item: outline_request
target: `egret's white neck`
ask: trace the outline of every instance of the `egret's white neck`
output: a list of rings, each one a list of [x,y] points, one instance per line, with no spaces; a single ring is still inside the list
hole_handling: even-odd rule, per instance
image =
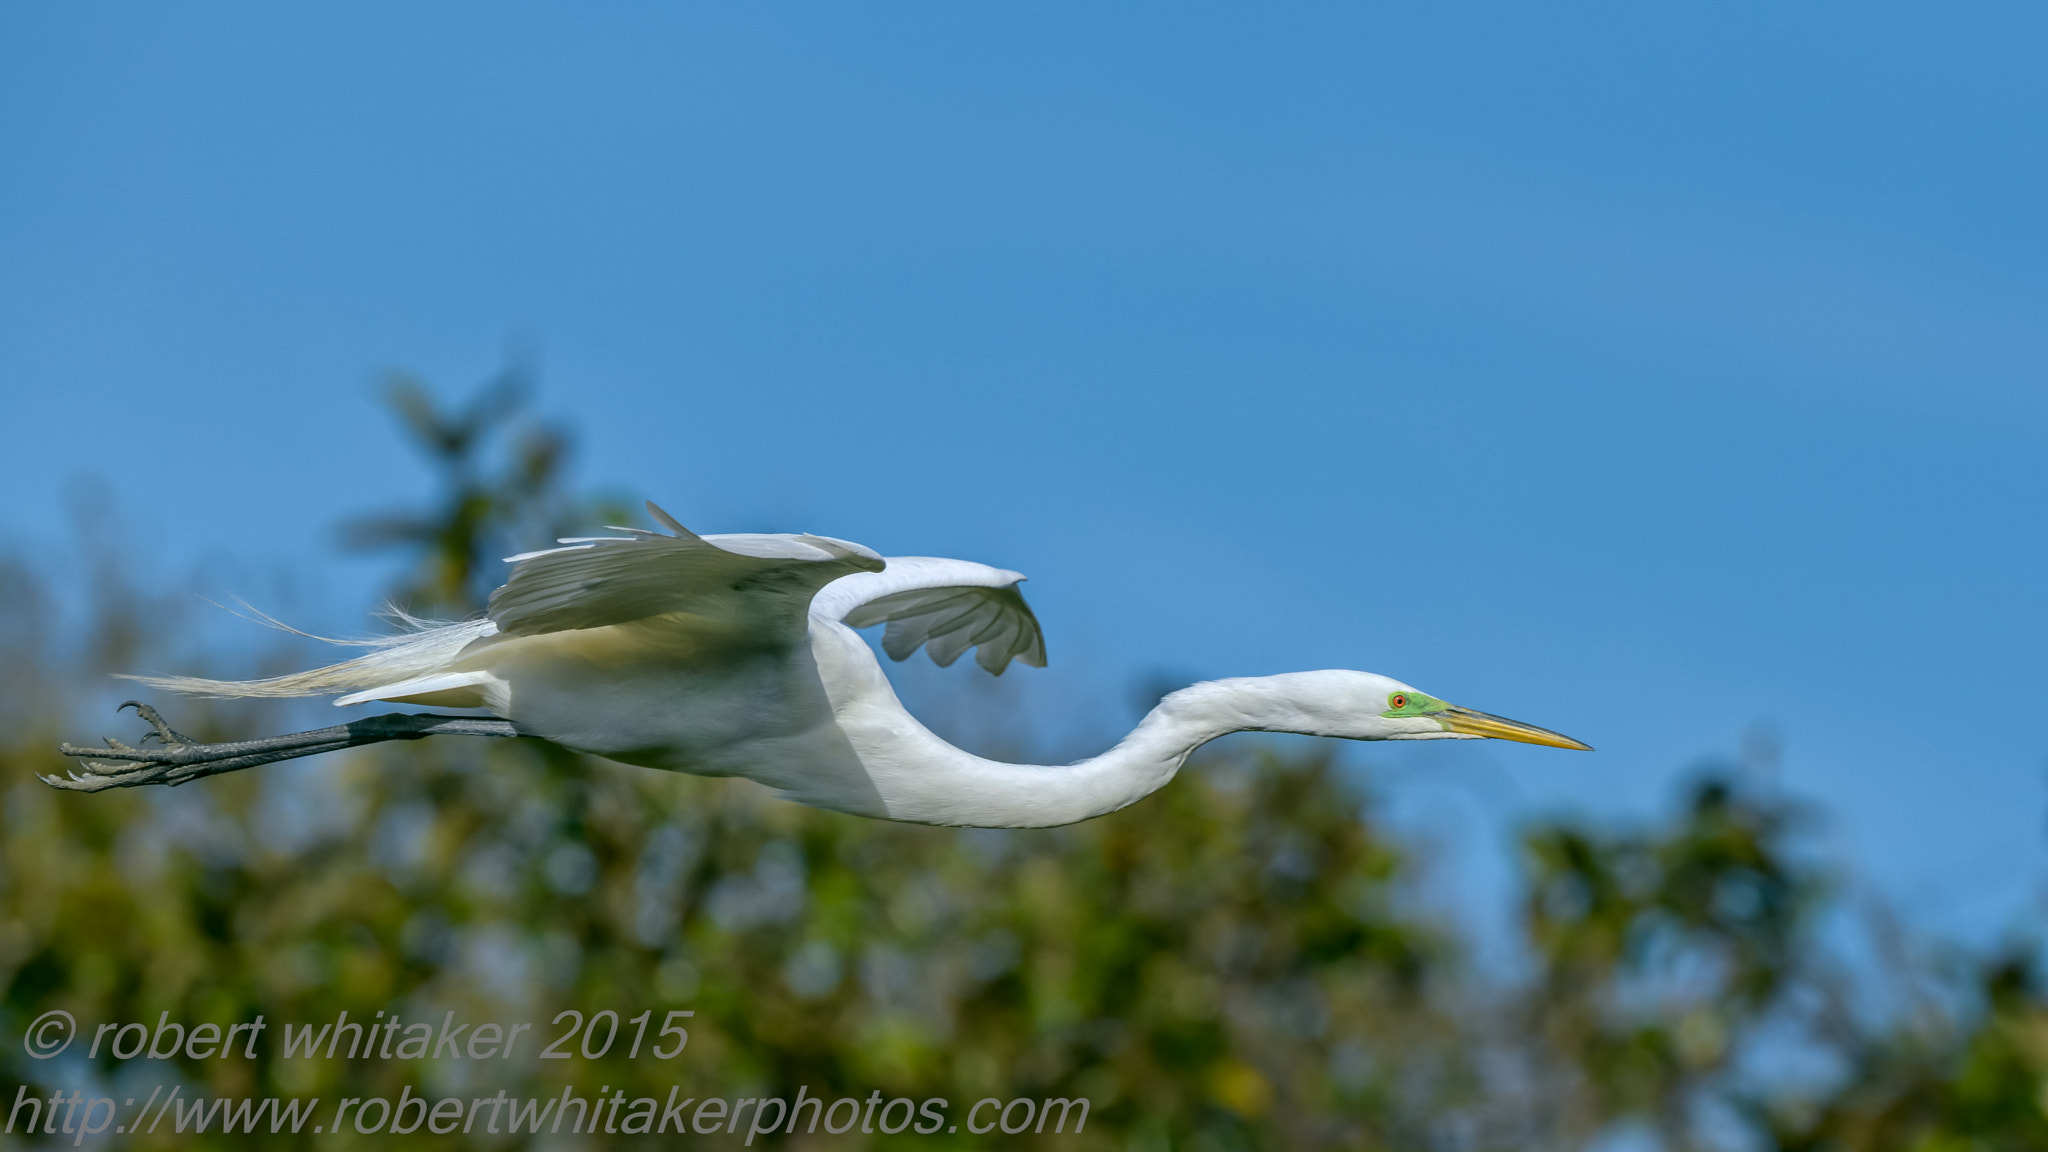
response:
[[[812,648],[841,733],[865,772],[888,818],[936,824],[1013,827],[1057,826],[1119,810],[1167,784],[1196,747],[1232,731],[1259,730],[1351,735],[1335,718],[1341,703],[1326,676],[1355,674],[1310,673],[1205,682],[1168,695],[1118,745],[1100,755],[1065,766],[1017,765],[988,760],[955,748],[926,729],[902,707],[868,647],[844,625],[813,621]],[[856,811],[863,809],[821,797],[801,796],[807,802]]]

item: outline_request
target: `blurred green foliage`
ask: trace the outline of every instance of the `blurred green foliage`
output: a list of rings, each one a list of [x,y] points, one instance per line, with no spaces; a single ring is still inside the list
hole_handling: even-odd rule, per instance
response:
[[[980,1098],[1087,1098],[1092,1107],[1082,1134],[850,1133],[763,1136],[766,1147],[1054,1145],[1079,1149],[1580,1148],[1625,1131],[1662,1148],[2048,1149],[2048,1006],[2022,954],[1940,968],[1884,952],[1846,963],[1825,947],[1829,878],[1799,847],[1800,811],[1733,772],[1705,777],[1667,826],[1608,830],[1560,820],[1526,830],[1525,971],[1508,978],[1474,971],[1447,915],[1420,904],[1409,859],[1325,754],[1282,756],[1249,741],[1206,751],[1172,786],[1129,810],[1071,828],[1037,831],[945,830],[868,821],[775,801],[753,786],[630,769],[531,741],[422,741],[261,770],[175,790],[76,796],[43,788],[62,722],[78,720],[76,672],[172,647],[113,576],[102,580],[89,662],[68,659],[49,621],[51,597],[27,565],[0,562],[0,640],[10,701],[0,802],[0,1109],[23,1083],[136,1099],[178,1083],[186,1097],[321,1097],[323,1119],[342,1097],[598,1095],[716,1097],[945,1098],[951,1126]],[[352,542],[409,547],[416,562],[395,594],[417,611],[473,611],[499,571],[486,560],[551,531],[619,517],[563,493],[561,433],[520,423],[521,385],[509,376],[460,413],[441,412],[416,384],[394,385],[393,403],[443,479],[428,510],[356,522]],[[280,1026],[333,1023],[349,1017],[533,1023],[516,1059],[283,1059]],[[97,1024],[157,1021],[267,1022],[257,1058],[83,1058]],[[532,1060],[562,1011],[615,1012],[630,1036],[638,1012],[693,1011],[681,1055]],[[392,1136],[176,1133],[96,1136],[144,1147],[369,1146]],[[30,1060],[19,1040],[31,1019],[61,1008],[83,1024],[80,1040],[55,1061]],[[175,718],[204,739],[247,734],[252,713],[186,702]],[[676,1137],[490,1135],[480,1130],[425,1139],[481,1144],[674,1141]]]

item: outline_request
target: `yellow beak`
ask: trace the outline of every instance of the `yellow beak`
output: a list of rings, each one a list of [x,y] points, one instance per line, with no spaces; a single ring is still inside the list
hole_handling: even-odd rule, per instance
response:
[[[1592,746],[1553,731],[1486,713],[1455,706],[1432,715],[1447,731],[1554,747],[1592,751]]]

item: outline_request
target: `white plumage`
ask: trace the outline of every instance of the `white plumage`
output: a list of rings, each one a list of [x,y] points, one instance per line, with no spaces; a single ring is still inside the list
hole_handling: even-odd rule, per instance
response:
[[[875,817],[945,825],[1048,826],[1077,821],[1125,807],[1166,783],[1194,748],[1228,731],[1282,731],[1356,739],[1502,738],[1584,748],[1555,733],[1444,704],[1397,681],[1369,673],[1337,670],[1201,683],[1166,697],[1123,742],[1100,756],[1065,766],[1016,765],[987,760],[947,745],[904,709],[856,628],[886,624],[881,646],[898,661],[922,647],[943,666],[973,648],[980,667],[999,675],[1012,660],[1045,664],[1039,625],[1018,589],[1021,574],[966,561],[920,557],[883,558],[858,544],[812,535],[695,535],[650,503],[649,510],[672,534],[621,528],[624,536],[565,540],[562,547],[508,558],[515,566],[480,620],[440,624],[417,622],[353,660],[288,676],[239,682],[176,677],[134,677],[166,690],[224,696],[338,695],[337,705],[381,701],[488,710],[526,734],[627,763],[710,776],[746,776],[804,804]]]

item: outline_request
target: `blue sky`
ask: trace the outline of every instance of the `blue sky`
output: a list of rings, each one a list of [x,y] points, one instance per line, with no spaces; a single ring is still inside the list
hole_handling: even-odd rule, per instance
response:
[[[2048,866],[2043,583],[2048,485],[2048,73],[2039,63],[2048,18],[2030,6],[1732,5],[763,5],[8,6],[0,22],[0,541],[37,549],[64,538],[66,484],[102,476],[135,526],[148,571],[291,571],[316,591],[323,622],[358,620],[389,567],[336,552],[335,520],[416,497],[427,480],[373,400],[377,373],[398,366],[460,391],[496,368],[508,341],[540,349],[543,410],[579,428],[581,482],[658,499],[698,530],[818,530],[898,553],[960,555],[1027,571],[1054,658],[1023,703],[1056,727],[1156,669],[1202,677],[1350,665],[1589,739],[1595,756],[1507,746],[1377,748],[1366,758],[1417,819],[1484,841],[1528,811],[1651,812],[1688,768],[1765,723],[1783,736],[1783,783],[1826,806],[1825,842],[1934,930],[1993,936],[2034,908]]]

